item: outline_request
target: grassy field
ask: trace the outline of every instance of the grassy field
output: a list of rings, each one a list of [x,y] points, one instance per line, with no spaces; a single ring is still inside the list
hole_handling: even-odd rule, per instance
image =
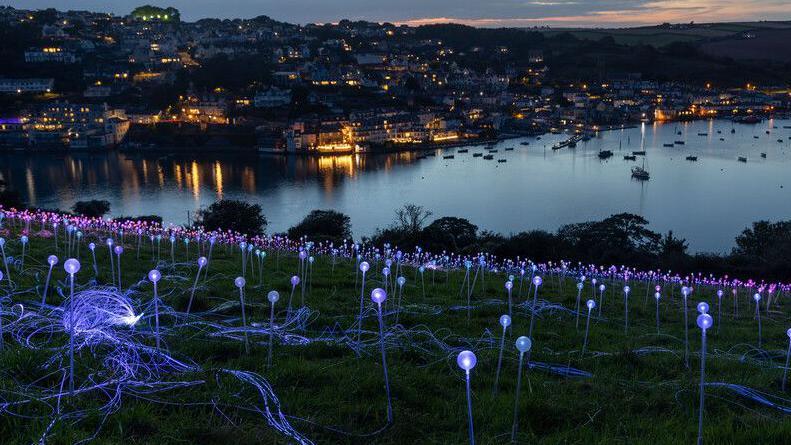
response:
[[[366,444],[460,444],[468,442],[464,374],[456,365],[456,353],[467,348],[478,354],[478,366],[472,370],[473,413],[478,444],[506,443],[510,440],[518,357],[512,342],[527,332],[530,319],[527,284],[514,286],[513,324],[507,331],[499,391],[493,392],[500,336],[499,316],[508,312],[504,273],[490,273],[477,281],[469,316],[460,289],[464,272],[424,272],[425,296],[418,273],[410,267],[402,271],[407,280],[397,327],[393,292],[384,318],[387,355],[393,399],[394,423],[387,425],[377,319],[369,296],[371,288],[382,285],[382,274],[369,272],[365,295],[366,312],[361,343],[356,343],[360,291],[351,262],[318,256],[305,289],[305,304],[311,312],[302,330],[297,324],[288,325],[288,342],[275,341],[272,368],[266,367],[269,308],[265,293],[274,288],[280,292],[275,325],[284,322],[291,278],[299,269],[296,256],[270,252],[264,263],[263,279],[247,270],[246,313],[249,324],[250,352],[246,354],[241,335],[220,334],[213,326],[240,326],[239,294],[232,281],[242,270],[238,249],[215,248],[207,280],[200,280],[189,324],[183,315],[197,268],[194,242],[188,258],[182,243],[176,247],[176,264],[171,263],[168,243],[162,242],[160,296],[167,307],[160,318],[163,345],[173,357],[199,365],[200,370],[161,376],[158,380],[200,382],[186,387],[160,390],[143,374],[139,385],[123,390],[112,413],[106,416],[99,409],[116,391],[95,390],[62,399],[59,405],[33,401],[9,407],[0,415],[0,435],[4,444],[36,443],[48,429],[47,444],[67,444],[93,437],[98,444],[275,444],[291,443],[252,408],[263,406],[256,389],[219,369],[253,371],[268,380],[293,428],[315,443]],[[715,289],[697,289],[689,300],[689,368],[684,363],[683,301],[678,287],[664,289],[657,332],[654,301],[642,283],[633,282],[629,305],[629,329],[624,333],[623,282],[609,282],[601,316],[594,309],[587,352],[581,357],[585,318],[575,328],[576,280],[546,277],[538,298],[551,304],[537,314],[531,362],[590,372],[591,377],[570,377],[536,368],[524,372],[520,406],[518,444],[663,444],[694,443],[697,434],[700,331],[694,324],[696,302],[709,301],[716,324],[708,334],[707,381],[742,385],[767,394],[768,399],[791,407],[779,389],[791,321],[786,301],[781,301],[762,313],[763,345],[758,349],[754,304],[746,291],[739,293],[739,316],[735,318],[731,294],[723,297],[722,320],[718,319]],[[36,313],[47,269],[46,256],[55,252],[53,239],[32,235],[23,270],[12,263],[13,293],[6,279],[0,285],[0,295],[9,295],[4,302],[5,347],[0,354],[0,399],[6,402],[41,399],[59,388],[66,363],[51,358],[63,356],[68,339],[61,333],[27,333],[39,349],[20,345],[14,332],[19,303]],[[781,410],[755,402],[723,387],[708,387],[703,431],[706,444],[790,443],[791,423]],[[122,283],[138,312],[146,311],[131,337],[153,346],[152,287],[144,278],[154,264],[150,246],[144,238],[140,259],[136,259],[136,239],[127,237],[122,263]],[[78,388],[113,379],[102,366],[104,348],[81,349],[75,361]],[[87,233],[79,252],[83,267],[77,277],[78,291],[94,279],[87,242],[100,240]],[[110,283],[107,247],[96,247],[100,283]],[[68,295],[63,268],[64,252],[61,238],[60,263],[53,270],[54,285]],[[7,254],[20,258],[18,234],[5,232]],[[60,306],[64,299],[51,293],[47,303]],[[589,282],[582,292],[582,303],[592,295]],[[297,286],[293,301],[299,307],[302,290]]]

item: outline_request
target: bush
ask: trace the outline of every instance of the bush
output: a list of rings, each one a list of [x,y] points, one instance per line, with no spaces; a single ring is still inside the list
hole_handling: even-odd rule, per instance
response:
[[[422,247],[430,251],[438,252],[443,250],[457,252],[462,252],[470,246],[474,245],[477,240],[477,233],[478,227],[468,221],[467,219],[454,217],[443,217],[434,221],[425,228],[421,234],[421,239]]]
[[[318,242],[331,242],[335,244],[340,244],[346,239],[352,238],[350,217],[342,213],[331,210],[314,210],[307,215],[300,223],[295,226],[288,229],[287,236],[291,239],[298,239],[304,236],[313,241]]]
[[[199,210],[196,214],[195,226],[202,227],[206,230],[210,231],[217,230],[229,230],[251,236],[262,235],[265,231],[268,222],[263,213],[260,205],[237,200],[222,200],[211,204],[208,208]]]
[[[110,203],[105,200],[92,200],[88,201],[78,201],[71,209],[77,214],[88,217],[101,217],[110,211]]]

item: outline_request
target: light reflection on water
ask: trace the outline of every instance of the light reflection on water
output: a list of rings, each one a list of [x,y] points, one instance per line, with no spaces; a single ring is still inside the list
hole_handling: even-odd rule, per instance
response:
[[[600,218],[623,211],[643,214],[657,231],[673,230],[690,241],[692,250],[719,251],[730,249],[734,237],[751,222],[760,219],[791,219],[791,137],[790,121],[766,121],[757,125],[733,125],[725,121],[703,121],[685,124],[659,124],[602,133],[573,149],[551,150],[551,145],[564,138],[561,134],[499,142],[495,159],[507,159],[507,164],[472,157],[472,153],[483,151],[483,147],[469,147],[469,153],[457,153],[458,149],[436,150],[437,156],[419,160],[416,152],[385,155],[352,155],[327,158],[271,157],[237,153],[196,155],[183,153],[174,155],[103,153],[42,154],[0,153],[0,177],[36,207],[69,209],[77,200],[105,199],[111,202],[113,215],[161,214],[167,222],[185,223],[190,213],[220,198],[246,199],[261,204],[270,222],[269,231],[282,231],[300,220],[312,208],[333,208],[351,215],[355,236],[368,235],[391,222],[394,209],[405,202],[415,202],[433,210],[436,216],[465,216],[481,228],[507,233],[536,228],[553,230],[562,224]],[[623,154],[646,149],[645,166],[651,173],[651,181],[641,183],[630,178],[632,162],[623,160]],[[606,162],[598,160],[599,149],[610,149],[616,154]],[[662,147],[676,140],[686,140],[685,146]],[[698,163],[684,160],[689,154],[699,156]],[[455,159],[444,160],[441,155],[455,153]],[[747,164],[737,162],[737,156],[747,156]]]

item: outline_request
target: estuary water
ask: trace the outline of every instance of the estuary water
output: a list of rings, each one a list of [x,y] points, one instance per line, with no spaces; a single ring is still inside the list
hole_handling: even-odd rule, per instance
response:
[[[112,151],[97,153],[27,153],[23,151],[0,152],[0,177],[7,188],[19,191],[32,207],[69,209],[78,200],[105,199],[112,204],[111,216],[157,214],[172,223],[185,224],[196,210],[224,197],[260,203],[269,221],[268,233],[284,231],[314,209],[335,209],[350,215],[355,237],[372,234],[376,228],[390,225],[396,208],[407,202],[423,205],[437,216],[463,216],[481,228],[507,234],[532,229],[554,230],[564,224],[603,218],[615,213],[629,212],[645,216],[654,231],[672,231],[688,240],[692,251],[729,252],[737,235],[753,221],[791,219],[791,120],[768,120],[752,125],[713,120],[684,123],[656,123],[599,133],[574,147],[552,150],[553,145],[569,137],[563,134],[514,139],[496,143],[492,161],[472,154],[487,153],[484,145],[434,150],[436,156],[422,157],[422,153],[368,154],[321,158],[264,156],[252,153],[169,154],[165,151],[141,154]],[[631,167],[644,165],[651,175],[649,182],[631,178]],[[598,157],[599,150],[612,150],[613,156],[603,161]],[[646,151],[633,161],[623,159],[634,151]],[[696,155],[697,161],[685,160]]]

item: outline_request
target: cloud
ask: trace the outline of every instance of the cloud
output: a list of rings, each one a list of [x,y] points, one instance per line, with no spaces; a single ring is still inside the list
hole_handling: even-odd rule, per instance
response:
[[[791,17],[791,7],[784,1],[748,0],[673,0],[663,1],[632,2],[632,6],[625,5],[620,9],[588,9],[572,14],[554,14],[530,16],[494,17],[421,17],[400,21],[399,23],[415,26],[442,23],[454,23],[480,27],[568,26],[583,27],[652,25],[667,22],[705,22],[728,21],[779,20]],[[575,2],[545,1],[535,1],[528,4],[546,6],[570,5]]]
[[[181,10],[183,19],[192,20],[204,17],[235,18],[266,14],[276,19],[297,23],[336,22],[344,18],[375,21],[386,21],[416,25],[429,23],[450,22],[489,27],[551,25],[556,26],[629,26],[655,24],[665,22],[705,22],[728,21],[791,20],[790,0],[517,0],[267,0],[148,0],[144,3],[173,6]],[[127,0],[7,0],[3,3],[20,8],[35,8],[83,9],[109,11],[119,14],[128,14],[132,7]]]

